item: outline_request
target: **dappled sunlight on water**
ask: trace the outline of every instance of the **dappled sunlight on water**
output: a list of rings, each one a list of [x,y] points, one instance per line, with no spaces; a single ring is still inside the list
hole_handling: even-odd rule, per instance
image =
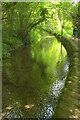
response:
[[[69,62],[68,62],[66,50],[65,50],[63,46],[63,51],[61,56],[61,44],[55,39],[57,38],[49,37],[48,38],[42,39],[38,43],[34,43],[30,46],[31,45],[24,46],[20,48],[13,52],[11,58],[3,61],[3,107],[3,116],[5,116],[7,118],[51,118],[52,114],[53,115],[57,102],[58,102],[57,99],[60,94],[62,89],[64,86],[67,75],[68,70],[69,66]]]

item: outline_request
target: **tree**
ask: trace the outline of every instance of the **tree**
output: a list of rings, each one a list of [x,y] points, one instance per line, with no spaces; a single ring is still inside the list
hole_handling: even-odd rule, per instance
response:
[[[80,37],[80,1],[78,4],[78,29],[79,33],[78,31],[78,37]]]
[[[9,30],[11,31],[15,31],[17,35],[18,38],[22,40],[24,44],[28,43],[26,42],[29,41],[29,34],[32,28],[36,26],[40,23],[44,21],[46,17],[45,17],[48,12],[46,8],[44,7],[44,3],[33,2],[17,3],[19,2],[15,3],[14,2],[12,3],[3,3],[3,20],[5,24],[5,18],[7,23],[8,22],[7,26],[10,26]]]

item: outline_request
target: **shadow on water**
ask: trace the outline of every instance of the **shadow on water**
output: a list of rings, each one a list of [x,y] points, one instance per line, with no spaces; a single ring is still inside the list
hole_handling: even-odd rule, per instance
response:
[[[63,46],[62,56],[60,52],[60,44],[55,38],[51,37],[53,38],[47,38],[43,39],[42,38],[40,42],[35,43],[30,46],[31,45],[24,46],[20,48],[13,52],[11,58],[3,61],[3,89],[2,87],[3,93],[2,97],[3,99],[3,116],[7,118],[51,118],[52,114],[53,115],[55,107],[57,103],[57,99],[59,95],[61,92],[61,90],[64,86],[67,75],[69,64],[68,60],[67,59],[67,55],[66,51]]]

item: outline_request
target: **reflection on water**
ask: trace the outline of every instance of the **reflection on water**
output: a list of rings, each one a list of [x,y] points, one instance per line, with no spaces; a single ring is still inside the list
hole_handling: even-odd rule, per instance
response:
[[[3,61],[3,97],[3,115],[8,118],[51,118],[54,112],[56,104],[57,104],[57,99],[59,95],[61,92],[61,90],[64,86],[66,77],[67,77],[68,68],[69,64],[67,60],[67,54],[63,46],[63,53],[61,56],[60,49],[60,44],[54,37],[48,38],[50,37],[43,39],[39,42],[35,44],[29,45],[28,44],[25,48],[24,46],[20,48],[13,52],[11,58]]]

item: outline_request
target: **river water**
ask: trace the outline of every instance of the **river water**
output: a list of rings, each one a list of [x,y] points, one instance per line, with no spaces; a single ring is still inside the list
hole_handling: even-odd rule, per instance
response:
[[[2,100],[3,116],[7,118],[51,118],[51,117],[53,114],[58,101],[59,100],[57,100],[60,94],[63,87],[64,87],[69,67],[69,64],[67,55],[66,51],[64,47],[62,49],[62,55],[61,52],[61,44],[53,37],[49,36],[45,38],[43,38],[36,43],[31,44],[33,45],[22,46],[12,52],[11,58],[4,60],[3,61],[3,67],[2,78],[3,76],[2,83],[3,84],[2,91],[3,91]]]

